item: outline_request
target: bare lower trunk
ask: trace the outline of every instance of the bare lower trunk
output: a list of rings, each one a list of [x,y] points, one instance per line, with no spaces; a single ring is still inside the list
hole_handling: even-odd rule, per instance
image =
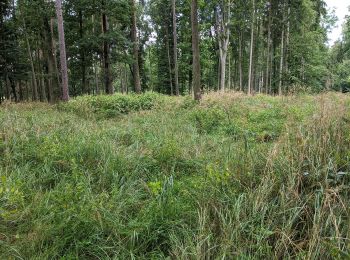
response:
[[[215,20],[216,18],[215,27],[216,33],[218,41],[219,49],[219,60],[220,66],[219,74],[219,89],[223,92],[225,91],[226,77],[226,66],[228,49],[230,32],[229,21],[230,23],[230,0],[228,0],[227,4],[223,3],[219,5],[215,8]]]
[[[224,53],[220,55],[220,68],[221,66],[220,75],[220,89],[223,93],[225,91],[226,75],[226,65],[227,53]]]
[[[112,94],[114,93],[114,89],[112,85],[110,73],[110,64],[109,45],[106,39],[105,39],[103,43],[103,60],[104,74],[105,92],[108,94]],[[102,30],[105,37],[109,29],[107,15],[104,13],[102,13]],[[103,5],[105,5],[104,3],[103,1]]]
[[[172,0],[172,13],[173,31],[173,45],[174,65],[174,72],[175,94],[178,96],[180,94],[179,87],[178,65],[177,50],[177,32],[176,13],[176,0]]]
[[[39,72],[40,92],[40,100],[41,102],[45,102],[47,101],[46,92],[45,77],[45,73],[43,70],[44,67],[43,62],[44,62],[43,55],[43,50],[39,50],[38,53]]]
[[[228,56],[228,74],[229,72],[228,77],[228,88],[230,91],[231,87],[231,56],[229,51]]]
[[[137,34],[137,11],[136,7],[135,0],[131,0],[132,14],[132,26],[131,35],[133,46],[133,54],[134,58],[133,65],[133,72],[134,82],[135,92],[137,93],[141,93],[140,71],[139,64],[139,46]]]
[[[62,96],[60,85],[60,76],[59,72],[57,59],[56,54],[57,54],[56,45],[56,40],[54,34],[54,19],[52,18],[51,17],[50,26],[51,42],[52,56],[54,68],[54,77],[53,81],[57,84],[57,88],[53,91],[56,99],[57,98],[61,96]]]
[[[270,85],[270,80],[269,82],[270,74],[270,58],[271,40],[271,7],[269,4],[268,17],[268,23],[267,42],[266,61],[266,67],[265,86],[265,91],[267,95],[269,93]]]
[[[68,101],[69,99],[68,78],[67,63],[66,52],[65,42],[64,27],[63,23],[62,6],[61,0],[56,0],[56,11],[58,23],[59,42],[60,48],[60,61],[61,67],[62,87],[62,100],[64,101]]]
[[[30,61],[32,73],[33,89],[33,100],[38,100],[38,88],[36,75],[35,70],[33,59],[33,58],[29,41],[26,33],[25,32],[25,37],[26,41],[28,54]]]
[[[10,86],[10,82],[8,77],[5,73],[5,89],[6,91],[5,95],[6,99],[11,101],[11,95]]]
[[[279,76],[278,94],[281,95],[283,94],[282,88],[283,82],[283,77],[284,59],[284,55],[285,33],[285,27],[283,23],[282,29],[281,42],[280,59]],[[284,24],[285,16],[285,5],[283,2],[283,22]]]
[[[243,68],[242,64],[243,60],[242,62],[243,57],[242,52],[242,43],[243,45],[242,40],[243,42],[242,32],[240,32],[239,43],[239,63],[238,61],[239,68],[239,90],[242,91],[243,91]]]
[[[248,95],[250,95],[252,94],[253,80],[253,61],[254,43],[254,33],[255,15],[255,0],[253,0],[253,8],[251,26],[251,34],[250,51],[250,55],[249,68],[248,87]]]
[[[199,40],[198,19],[198,5],[197,0],[192,0],[191,9],[191,19],[192,35],[192,39],[193,61],[193,83],[194,99],[198,101],[201,100],[201,78],[200,57]]]
[[[173,95],[173,81],[172,76],[171,61],[170,52],[169,39],[168,34],[168,30],[166,27],[166,38],[165,36],[166,44],[167,58],[168,64],[168,68],[170,83],[170,95]]]
[[[85,56],[85,52],[84,48],[80,47],[80,53],[81,71],[82,75],[81,84],[82,84],[81,89],[82,94],[85,94],[86,92],[86,73]],[[83,16],[82,11],[79,11],[79,29],[80,39],[83,39],[84,35],[83,26]]]

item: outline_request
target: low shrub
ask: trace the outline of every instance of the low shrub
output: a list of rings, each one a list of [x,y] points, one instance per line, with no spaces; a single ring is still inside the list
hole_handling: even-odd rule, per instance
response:
[[[98,118],[110,118],[115,117],[122,114],[127,114],[131,112],[139,111],[144,110],[150,110],[162,104],[164,97],[160,94],[152,92],[148,92],[140,95],[134,94],[124,95],[122,94],[90,96],[81,96],[71,100],[67,103],[62,103],[58,105],[59,109],[66,111],[73,112],[81,116],[87,117],[87,118],[95,116]]]

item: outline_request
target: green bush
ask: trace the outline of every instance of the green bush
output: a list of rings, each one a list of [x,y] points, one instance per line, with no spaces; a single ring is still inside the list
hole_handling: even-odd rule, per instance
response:
[[[89,117],[93,116],[97,116],[99,118],[110,118],[115,117],[119,115],[142,110],[150,110],[158,106],[163,102],[164,98],[162,95],[152,92],[148,92],[140,95],[132,94],[128,95],[118,94],[110,95],[88,96],[81,96],[71,100],[67,103],[62,103],[58,105],[61,110],[73,112],[81,116]]]

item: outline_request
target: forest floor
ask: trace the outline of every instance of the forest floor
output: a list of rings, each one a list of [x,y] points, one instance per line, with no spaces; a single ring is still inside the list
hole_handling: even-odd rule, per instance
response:
[[[80,97],[66,104],[55,105],[35,104],[7,104],[0,107],[0,259],[72,259],[76,258],[87,259],[253,259],[294,258],[309,259],[350,258],[350,95],[331,93],[312,96],[305,95],[285,97],[256,96],[250,97],[235,93],[206,95],[201,105],[193,102],[190,97],[167,97],[152,93],[139,96],[121,96]]]

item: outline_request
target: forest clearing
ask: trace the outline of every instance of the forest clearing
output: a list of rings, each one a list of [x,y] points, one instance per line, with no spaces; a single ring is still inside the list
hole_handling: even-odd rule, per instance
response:
[[[263,258],[344,259],[349,258],[350,150],[350,99],[348,95],[334,93],[283,97],[258,96],[250,97],[239,93],[213,94],[205,95],[200,105],[188,97],[171,97],[153,93],[139,95],[88,96],[53,106],[40,103],[8,104],[0,108],[0,202],[0,258],[36,259],[57,258],[104,259],[108,258],[129,259],[259,259]]]

